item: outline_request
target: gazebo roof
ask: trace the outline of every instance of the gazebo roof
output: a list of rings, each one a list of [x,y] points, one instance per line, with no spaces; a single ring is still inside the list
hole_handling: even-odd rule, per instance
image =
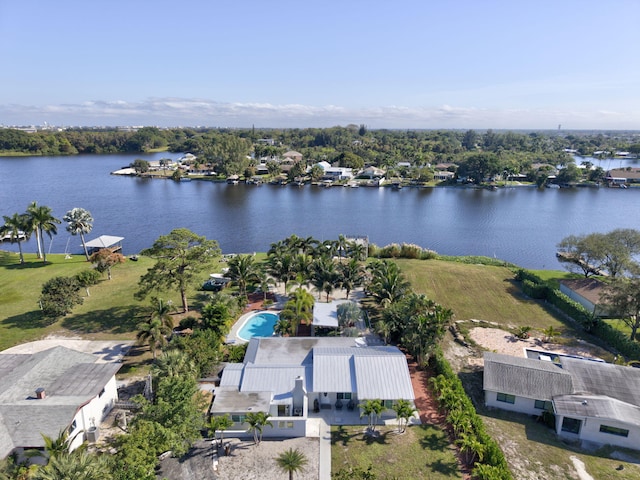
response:
[[[90,248],[107,248],[117,244],[123,240],[124,240],[124,237],[111,236],[107,235],[103,235],[99,237],[86,243],[86,246]]]

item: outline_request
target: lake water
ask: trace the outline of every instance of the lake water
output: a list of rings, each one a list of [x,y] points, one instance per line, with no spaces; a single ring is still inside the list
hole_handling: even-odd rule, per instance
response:
[[[499,258],[529,268],[561,268],[555,258],[556,244],[567,235],[609,231],[616,228],[640,228],[640,189],[559,189],[509,188],[496,191],[450,188],[415,189],[316,187],[233,185],[200,181],[184,182],[109,175],[139,157],[151,160],[181,155],[164,153],[151,155],[83,155],[67,157],[0,157],[0,215],[24,212],[31,200],[51,207],[55,216],[61,219],[70,208],[81,207],[90,211],[95,219],[93,231],[86,238],[91,239],[104,234],[124,237],[124,254],[132,254],[150,246],[156,238],[180,226],[218,241],[224,253],[266,251],[271,244],[292,234],[320,239],[337,239],[338,235],[367,235],[371,241],[381,246],[394,242],[414,243],[447,255],[484,255]],[[62,223],[52,241],[46,238],[46,250],[52,253],[81,253],[80,237],[70,237]],[[26,252],[36,252],[33,239],[24,246]],[[1,248],[17,251],[17,246],[4,243]]]

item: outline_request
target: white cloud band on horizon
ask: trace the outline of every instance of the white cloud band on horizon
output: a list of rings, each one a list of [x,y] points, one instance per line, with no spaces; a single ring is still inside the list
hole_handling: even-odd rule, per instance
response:
[[[51,125],[96,126],[111,126],[134,125],[232,127],[285,128],[327,127],[350,124],[365,124],[371,128],[448,128],[555,129],[561,123],[565,129],[636,129],[640,123],[635,113],[608,111],[501,109],[458,107],[447,105],[432,107],[382,106],[378,107],[356,108],[332,105],[316,106],[297,104],[274,105],[270,103],[234,102],[222,102],[204,99],[169,98],[150,98],[140,102],[116,101],[88,101],[77,104],[30,106],[12,104],[0,105],[0,123],[4,125],[31,125],[47,123]]]

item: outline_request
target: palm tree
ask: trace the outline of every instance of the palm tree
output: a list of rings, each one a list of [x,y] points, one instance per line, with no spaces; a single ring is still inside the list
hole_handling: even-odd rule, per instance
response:
[[[346,290],[346,297],[348,300],[350,292],[362,284],[364,276],[363,273],[363,269],[359,261],[355,258],[351,258],[347,263],[343,263],[339,265],[340,279],[340,284],[343,289]]]
[[[279,319],[274,326],[274,333],[280,336],[288,336],[292,334],[292,323],[290,320],[283,318],[279,318]]]
[[[46,263],[46,253],[43,247],[43,235],[46,233],[50,238],[57,233],[57,228],[56,224],[60,224],[62,222],[58,219],[52,216],[52,208],[45,206],[40,206],[34,201],[28,206],[27,211],[29,218],[30,231],[35,231],[38,248],[38,258],[42,258],[44,263]]]
[[[20,259],[21,264],[25,263],[22,249],[21,242],[29,239],[31,232],[29,229],[29,217],[25,214],[14,213],[12,217],[4,216],[3,217],[5,224],[0,229],[0,237],[8,235],[11,243],[18,243]]]
[[[237,255],[229,260],[228,265],[229,269],[225,276],[231,279],[234,284],[238,286],[240,294],[245,297],[247,296],[247,285],[252,282],[255,281],[258,275],[258,266],[255,264],[253,255]]]
[[[409,291],[410,285],[395,263],[386,261],[377,261],[371,264],[370,269],[372,277],[369,287],[372,295],[377,303],[385,307],[393,303],[401,298]]]
[[[319,300],[323,291],[327,296],[327,302],[329,302],[329,297],[338,283],[339,283],[340,278],[332,258],[323,256],[316,259],[312,266],[312,283],[319,293]]]
[[[49,457],[52,458],[69,452],[69,434],[68,429],[62,429],[56,438],[49,437],[42,434],[45,450]]]
[[[152,368],[153,375],[157,378],[173,377],[188,376],[197,377],[197,369],[193,359],[189,357],[185,351],[174,348],[165,350],[157,359],[157,363]]]
[[[234,423],[230,416],[227,414],[219,416],[212,416],[209,421],[208,428],[213,431],[214,435],[214,440],[218,441],[217,438],[217,432],[220,431],[220,438],[219,445],[223,445],[224,441],[223,435],[224,431],[232,427]]]
[[[156,351],[159,346],[166,345],[167,341],[166,336],[172,332],[173,328],[173,320],[169,312],[173,310],[170,303],[163,303],[162,299],[152,298],[152,306],[148,309],[147,319],[136,326],[138,330],[137,337],[138,341],[148,343],[153,355],[154,364],[156,360]]]
[[[299,287],[291,296],[280,313],[280,318],[291,322],[291,331],[296,335],[298,327],[301,322],[308,324],[312,321],[313,315],[313,306],[315,302],[313,296],[307,291]]]
[[[395,412],[398,419],[398,425],[400,434],[401,433],[405,432],[410,418],[413,416],[416,411],[415,407],[413,405],[410,401],[402,399],[398,399],[394,404],[392,408]]]
[[[272,421],[269,421],[269,414],[265,412],[250,412],[246,414],[245,420],[249,425],[249,431],[253,431],[255,444],[257,445],[261,442],[262,438],[263,430],[265,426],[269,426],[273,427]]]
[[[455,442],[459,447],[461,451],[465,453],[467,464],[473,464],[477,460],[481,462],[484,456],[484,452],[485,448],[483,443],[480,442],[477,436],[473,433],[468,433],[462,432],[459,437]]]
[[[72,479],[95,480],[107,480],[112,478],[110,467],[107,457],[76,450],[71,453],[67,453],[50,458],[49,463],[45,466],[39,469],[33,478],[35,480],[67,480]]]
[[[93,227],[93,222],[94,220],[89,211],[82,208],[74,208],[67,212],[63,218],[64,221],[68,222],[66,229],[69,232],[74,236],[79,234],[81,239],[87,261],[89,261],[89,254],[86,245],[84,234],[90,233]]]
[[[297,472],[304,472],[304,466],[309,462],[305,455],[296,448],[295,450],[291,448],[290,449],[280,454],[276,459],[276,461],[281,470],[289,474],[289,480],[293,480],[293,474]]]
[[[367,400],[357,406],[361,409],[360,417],[369,416],[368,431],[372,433],[375,432],[375,428],[377,424],[377,417],[381,415],[385,408],[382,400],[377,399],[375,400]]]

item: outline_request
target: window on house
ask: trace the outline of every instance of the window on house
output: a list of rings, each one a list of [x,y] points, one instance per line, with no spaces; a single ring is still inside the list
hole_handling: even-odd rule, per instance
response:
[[[72,424],[69,426],[68,433],[71,434],[76,429],[77,425],[77,424],[76,420],[73,420]]]
[[[599,429],[600,432],[615,435],[617,436],[628,437],[629,431],[630,430],[610,426],[602,424]]]
[[[245,423],[246,416],[245,415],[233,414],[232,413],[231,418],[234,423]]]
[[[352,398],[352,394],[350,393],[337,393],[337,399],[342,400],[349,400]]]
[[[101,398],[105,392],[105,388],[103,388],[99,394],[99,398]]]
[[[546,402],[542,400],[535,400],[534,408],[544,410],[546,410]]]
[[[278,428],[281,429],[293,429],[294,427],[294,422],[292,421],[279,421],[278,424]]]
[[[384,404],[385,409],[391,409],[393,407],[394,401],[392,400],[384,400],[383,404]]]
[[[582,421],[581,420],[568,417],[564,417],[563,420],[561,430],[568,433],[579,434],[581,426]]]
[[[289,405],[278,405],[278,416],[289,416]]]
[[[497,401],[512,404],[516,403],[515,402],[515,396],[513,395],[502,393],[497,393]]]

